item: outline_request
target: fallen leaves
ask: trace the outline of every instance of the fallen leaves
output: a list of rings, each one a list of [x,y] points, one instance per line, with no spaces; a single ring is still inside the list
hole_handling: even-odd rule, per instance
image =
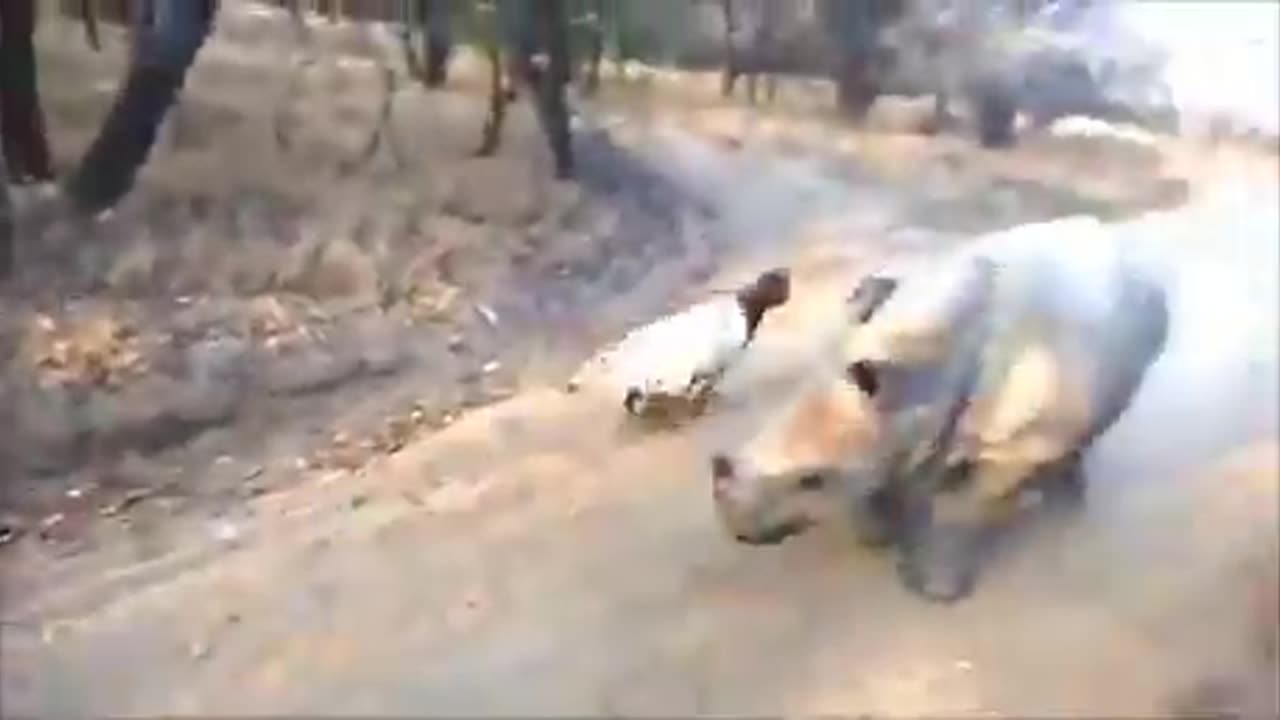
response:
[[[39,382],[44,385],[63,384],[116,386],[131,378],[142,375],[148,368],[141,339],[135,329],[108,311],[98,311],[79,318],[65,318],[60,321],[47,314],[34,314],[22,341],[22,354],[27,365],[36,371]]]

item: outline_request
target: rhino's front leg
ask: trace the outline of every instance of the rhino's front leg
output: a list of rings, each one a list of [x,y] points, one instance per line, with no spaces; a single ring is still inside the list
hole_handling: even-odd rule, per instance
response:
[[[950,472],[967,472],[966,477],[952,479],[942,484],[946,489],[933,492],[919,491],[906,494],[898,572],[904,585],[926,599],[937,603],[952,603],[969,596],[975,588],[1000,517],[1009,511],[1021,474],[1012,468],[957,469]]]
[[[1084,502],[1087,485],[1083,469],[1082,450],[1069,453],[1048,467],[1044,485],[1046,497],[1057,504],[1061,504],[1067,507],[1076,507]]]
[[[899,537],[902,521],[902,504],[899,493],[893,487],[887,486],[870,491],[853,499],[852,514],[852,527],[859,543],[868,548],[883,548],[892,544]]]

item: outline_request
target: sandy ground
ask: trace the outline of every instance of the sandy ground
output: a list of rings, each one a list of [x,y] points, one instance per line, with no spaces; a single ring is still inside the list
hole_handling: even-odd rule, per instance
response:
[[[1275,174],[1275,158],[1172,148],[1160,156],[1036,140],[1004,155],[977,151],[959,139],[847,133],[806,114],[688,105],[666,107],[658,120],[633,95],[606,99],[587,117],[582,185],[547,190],[541,211],[525,218],[472,189],[421,200],[423,216],[471,217],[433,233],[463,256],[502,234],[551,238],[531,258],[560,257],[544,274],[509,271],[507,245],[456,279],[466,298],[444,323],[407,325],[393,334],[419,349],[395,373],[344,380],[298,397],[263,393],[224,425],[171,448],[108,464],[118,476],[181,467],[167,488],[107,515],[84,469],[5,482],[34,521],[63,514],[0,548],[4,587],[0,685],[8,714],[443,714],[460,715],[893,714],[1145,715],[1229,705],[1275,715],[1275,595],[1277,473],[1276,248],[1254,229],[1233,230],[1231,209],[1171,222],[1166,257],[1176,294],[1173,342],[1138,401],[1090,459],[1091,498],[1081,515],[1030,518],[971,601],[949,608],[924,605],[900,589],[887,557],[855,548],[841,528],[824,528],[774,549],[739,547],[721,535],[711,511],[705,457],[751,428],[799,378],[861,268],[893,252],[930,252],[978,231],[1084,210],[1119,219],[1219,187],[1219,178]],[[680,431],[647,436],[621,424],[618,409],[558,392],[561,371],[611,332],[777,262],[793,267],[798,297],[775,316],[713,416]],[[467,133],[433,157],[438,174],[482,187],[514,166],[529,183],[545,165],[528,126],[519,126],[503,166],[466,160]],[[349,428],[403,414],[416,401],[425,420],[394,447],[367,448],[350,462],[295,463]],[[368,200],[414,171],[373,165],[351,181],[297,191],[320,194],[296,214],[340,239],[348,232],[323,207],[354,187]],[[195,288],[234,309],[214,326],[224,330],[266,294],[340,313],[346,299],[267,284],[254,290]],[[496,357],[520,379],[504,393],[443,401],[475,366]],[[184,165],[178,150],[158,160],[140,197],[174,191]],[[213,82],[233,64],[217,52],[193,82],[192,107],[237,82]],[[600,232],[558,220],[528,233],[556,205],[612,218]],[[428,106],[468,128],[477,102],[464,88]],[[486,349],[442,372],[449,335],[463,331]],[[428,241],[412,235],[375,270],[405,262]],[[52,310],[9,295],[6,317]],[[212,207],[244,207],[242,195],[214,195]],[[475,303],[496,307],[497,333]],[[220,38],[254,46],[230,25]],[[120,296],[100,290],[91,300],[121,304]],[[190,288],[150,290],[172,299]],[[405,90],[404,113],[422,99]],[[189,119],[219,116],[187,107]]]

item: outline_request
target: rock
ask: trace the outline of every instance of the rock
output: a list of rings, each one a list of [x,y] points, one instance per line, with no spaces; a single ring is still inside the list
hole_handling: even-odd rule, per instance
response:
[[[181,442],[188,438],[191,430],[180,423],[172,422],[171,405],[182,390],[181,383],[170,377],[154,375],[129,384],[116,391],[96,390],[91,392],[84,405],[84,414],[87,428],[97,443],[110,449],[138,448],[148,452],[154,452]]]
[[[237,525],[229,521],[224,520],[213,524],[211,527],[211,533],[214,538],[220,542],[229,544],[237,541],[240,537],[241,533]]]
[[[87,430],[105,447],[113,450],[138,449],[144,452],[153,452],[182,443],[209,428],[231,422],[238,409],[245,390],[245,344],[238,339],[225,338],[196,343],[187,352],[187,376],[182,379],[154,373],[127,384],[114,391],[94,390],[85,403],[84,415]]]
[[[405,345],[404,335],[398,328],[398,313],[384,315],[376,314],[366,315],[356,322],[353,341],[357,344],[361,360],[366,372],[373,375],[388,375],[399,371],[407,361],[407,349]]]
[[[227,337],[203,341],[188,348],[187,357],[189,381],[183,393],[177,397],[173,407],[178,418],[192,422],[219,423],[229,421],[236,412],[247,388],[249,375],[248,346],[243,340]]]
[[[310,348],[306,350],[281,356],[260,356],[255,373],[257,382],[270,393],[280,395],[298,395],[330,389],[358,375],[363,367],[363,359],[358,352],[334,352],[319,348]]]
[[[498,325],[498,315],[493,309],[482,303],[475,306],[477,312],[491,328],[496,328]]]
[[[376,301],[379,291],[379,276],[374,259],[357,244],[346,238],[339,238],[327,242],[303,241],[291,254],[285,270],[281,273],[280,284],[284,287],[316,298],[349,297],[361,297]]]

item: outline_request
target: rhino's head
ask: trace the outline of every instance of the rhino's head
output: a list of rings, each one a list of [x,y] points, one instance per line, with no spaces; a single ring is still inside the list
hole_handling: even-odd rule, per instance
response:
[[[984,266],[974,265],[979,272],[968,274],[951,300],[938,304],[938,311],[912,316],[881,317],[881,310],[896,297],[898,282],[874,276],[864,280],[849,300],[851,324],[842,338],[786,404],[755,435],[730,452],[717,454],[710,461],[715,507],[727,531],[739,541],[756,544],[778,542],[831,515],[854,512],[860,499],[882,489],[901,468],[906,453],[914,455],[946,398],[957,341],[972,324],[991,279]]]
[[[715,455],[711,461],[713,495],[718,513],[728,532],[740,541],[755,544],[777,542],[803,530],[835,509],[845,508],[856,488],[875,488],[881,483],[889,464],[885,451],[889,446],[890,417],[878,403],[880,371],[871,363],[856,361],[841,369],[831,368],[799,392],[777,418],[733,452]]]

